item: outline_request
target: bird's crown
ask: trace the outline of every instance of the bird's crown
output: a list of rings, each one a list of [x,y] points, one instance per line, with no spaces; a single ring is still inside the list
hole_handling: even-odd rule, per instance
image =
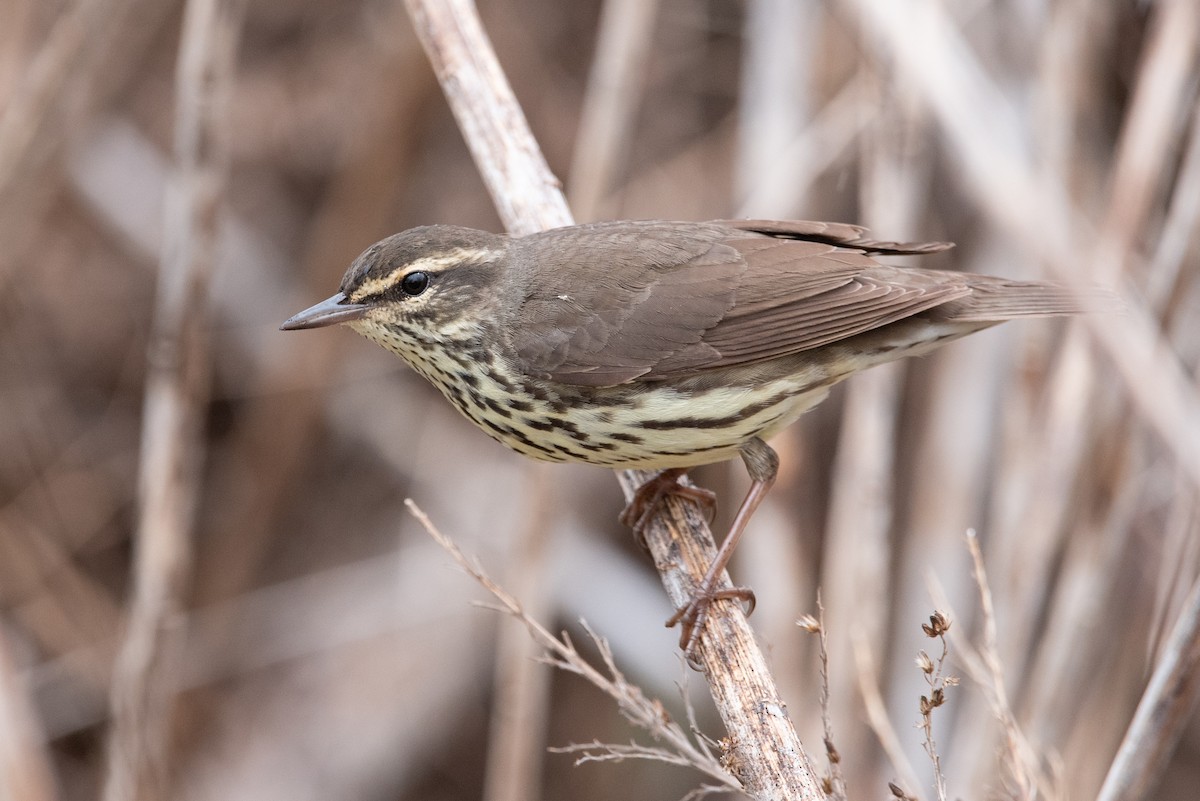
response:
[[[456,226],[435,225],[414,228],[383,239],[370,247],[355,260],[344,275],[340,287],[342,293],[351,303],[372,305],[413,300],[425,295],[431,288],[443,293],[465,286],[490,283],[491,265],[504,254],[506,238],[495,234]]]

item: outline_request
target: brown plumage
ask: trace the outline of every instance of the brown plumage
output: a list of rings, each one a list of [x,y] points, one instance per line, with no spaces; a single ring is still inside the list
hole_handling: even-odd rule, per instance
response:
[[[722,221],[711,223],[604,223],[553,230],[514,241],[509,251],[511,273],[533,275],[514,313],[514,345],[521,368],[538,377],[585,386],[610,386],[635,380],[664,381],[708,370],[745,365],[821,347],[937,308],[928,318],[945,323],[994,323],[1017,316],[1065,314],[1080,308],[1070,291],[1042,283],[1017,282],[985,276],[882,265],[869,255],[926,254],[950,248],[948,243],[904,244],[867,240],[855,226],[804,222]]]
[[[683,643],[691,650],[714,597],[748,597],[748,590],[717,591],[718,578],[749,517],[773,481],[777,459],[764,441],[821,400],[833,383],[875,364],[926,352],[945,342],[1015,317],[1073,314],[1105,302],[1100,292],[1085,298],[1059,285],[881,264],[875,256],[934,253],[951,247],[945,243],[909,244],[869,240],[861,228],[845,224],[754,220],[709,222],[621,221],[567,227],[516,238],[451,226],[427,226],[388,237],[365,251],[347,271],[338,294],[284,322],[285,330],[344,322],[404,358],[489,436],[533,458],[665,470],[643,488],[622,518],[639,527],[686,468],[741,455],[755,481],[728,537],[692,603],[676,616],[684,622]]]

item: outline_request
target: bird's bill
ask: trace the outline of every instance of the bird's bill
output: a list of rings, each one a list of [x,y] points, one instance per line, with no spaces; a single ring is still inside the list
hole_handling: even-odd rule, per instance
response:
[[[282,323],[281,330],[296,330],[317,328],[361,319],[369,309],[368,305],[351,303],[344,294],[339,293],[298,313]]]

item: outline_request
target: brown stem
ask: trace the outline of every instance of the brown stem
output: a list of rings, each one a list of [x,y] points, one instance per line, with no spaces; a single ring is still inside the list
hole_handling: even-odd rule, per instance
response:
[[[245,0],[190,0],[185,13],[176,83],[176,167],[180,177],[175,194],[169,198],[145,393],[139,485],[140,495],[133,591],[126,634],[114,667],[111,694],[113,722],[109,743],[104,798],[110,801],[148,801],[170,797],[168,770],[171,704],[179,664],[184,594],[191,568],[190,536],[199,485],[202,417],[208,389],[207,325],[208,285],[215,254],[217,206],[226,173],[227,148],[218,121],[231,80],[237,36]]]
[[[504,223],[510,232],[520,234],[573,222],[559,185],[549,170],[501,70],[470,0],[405,0],[416,29]],[[823,794],[746,619],[736,601],[715,603],[698,654],[731,743],[726,762],[751,796],[764,799],[822,799]],[[716,546],[705,522],[692,503],[668,497],[662,513],[646,527],[646,541],[673,604],[685,605],[715,556]],[[617,473],[628,500],[650,475],[636,470]]]

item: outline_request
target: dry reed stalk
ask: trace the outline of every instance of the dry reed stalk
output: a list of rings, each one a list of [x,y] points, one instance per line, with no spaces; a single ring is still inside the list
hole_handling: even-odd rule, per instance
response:
[[[115,666],[111,696],[113,715],[104,794],[111,801],[153,800],[170,797],[169,778],[171,708],[184,613],[184,593],[191,570],[190,538],[199,489],[202,417],[208,391],[207,286],[215,258],[217,207],[225,182],[228,149],[222,115],[231,83],[244,0],[190,0],[184,20],[177,75],[176,153],[179,175],[178,193],[167,200],[165,235],[144,408],[139,517],[133,591],[127,629]]]
[[[588,221],[604,218],[605,200],[616,176],[618,164],[627,154],[643,92],[660,0],[604,0],[594,53],[569,174],[569,191],[570,205],[577,220]]]
[[[248,483],[240,471],[219,475],[213,491],[228,499],[207,548],[214,562],[228,566],[217,574],[206,577],[196,588],[200,601],[228,598],[247,588],[272,544],[273,528],[285,510],[291,488],[309,464],[323,408],[319,394],[277,391],[279,387],[319,386],[334,379],[346,357],[346,337],[282,337],[269,357],[258,361],[248,402],[228,457],[233,464],[244,464],[258,479]],[[360,95],[382,122],[353,128],[333,169],[328,188],[309,225],[302,263],[294,270],[303,287],[314,297],[325,294],[347,264],[370,243],[390,233],[391,202],[413,172],[417,129],[405,123],[423,114],[437,87],[424,68],[424,58],[399,8],[381,21],[381,30],[391,32],[392,50],[362,55],[372,66],[373,83],[360,88]]]
[[[37,227],[31,222],[46,213],[59,184],[58,168],[64,152],[97,110],[101,109],[123,83],[176,3],[151,0],[73,0],[68,9],[56,19],[50,32],[19,79],[0,115],[0,237],[7,245],[0,253],[0,276],[7,272],[32,243]]]
[[[436,404],[418,414],[432,431],[454,432],[433,445],[437,451],[414,455],[412,440],[396,437],[425,397],[417,386],[372,385],[341,393],[328,421],[333,436],[373,454],[398,482],[410,481],[411,460],[430,462],[456,453],[481,469],[459,474],[458,491],[495,510],[501,497],[518,498],[522,493],[497,481],[493,461],[479,459],[471,433],[452,425],[452,411]],[[332,623],[330,628],[299,625],[303,620],[321,620],[320,608],[353,610],[355,617],[368,616],[372,599],[366,590],[379,589],[378,583],[363,583],[364,594],[353,604],[340,600],[336,569],[327,577],[331,599],[302,603],[300,586],[293,602],[275,607],[280,628],[297,631],[299,641],[272,656],[274,646],[248,634],[242,618],[254,612],[253,593],[241,601],[217,605],[192,628],[205,647],[186,660],[201,666],[187,686],[233,677],[293,658],[317,659],[325,648],[338,646],[345,623]],[[295,374],[285,378],[279,365],[264,367],[264,383],[250,394],[263,405],[262,416],[250,410],[256,426],[233,446],[235,452],[248,459],[263,448],[262,460],[273,456],[267,476],[246,483],[244,471],[217,477],[219,481],[242,478],[233,500],[250,491],[261,504],[244,515],[228,517],[231,535],[242,534],[249,538],[235,554],[217,537],[212,546],[222,555],[213,557],[229,571],[206,583],[207,596],[223,599],[251,579],[248,568],[255,558],[254,526],[269,525],[271,496],[279,474],[286,476],[292,447],[302,445],[308,435],[298,431],[299,440],[272,450],[274,431],[297,424],[305,409],[305,402],[291,402],[283,412],[272,412],[276,399],[265,376],[273,376],[289,390],[294,390]],[[113,177],[136,172],[159,188],[165,185],[165,169],[155,159],[154,146],[121,125],[105,132],[74,176],[80,189],[120,234],[143,247],[153,247],[158,232],[151,226],[137,226],[139,210]],[[398,699],[398,708],[420,707],[445,712],[446,728],[429,726],[429,715],[401,716],[392,735],[405,759],[388,758],[389,766],[399,775],[414,776],[428,757],[427,747],[450,736],[453,709],[479,682],[480,674],[453,642],[425,637],[418,646],[424,657],[444,667],[428,677],[422,694]],[[379,148],[394,147],[394,135],[379,131],[380,137],[347,167],[347,175],[337,186],[326,210],[328,222],[314,232],[314,255],[307,261],[314,275],[312,292],[327,292],[327,279],[318,286],[315,272],[344,266],[341,261],[318,258],[338,230],[349,236],[386,209],[368,190],[350,180],[371,173],[370,181],[387,176],[395,150],[371,160]],[[221,250],[229,255],[226,272],[249,278],[250,288],[225,285],[214,289],[218,314],[236,320],[244,297],[304,300],[286,281],[280,257],[248,233],[247,221],[222,210]],[[265,731],[248,742],[246,760],[310,737],[327,756],[330,772],[345,768],[341,752],[330,748],[346,740],[332,737],[325,726],[309,732],[310,718],[302,715],[295,722],[279,724],[285,733]],[[424,594],[450,607],[468,602],[447,589],[439,571],[425,569],[405,576],[406,585],[419,584]],[[269,319],[263,326],[233,328],[234,344],[246,358],[264,362],[264,332],[275,330]],[[430,615],[426,607],[406,602],[394,628],[417,638],[422,618]],[[97,708],[90,707],[75,718],[58,723],[56,732],[68,732],[97,721]],[[221,788],[247,778],[233,772],[220,776],[195,775],[190,780]],[[292,359],[323,361],[320,345],[298,345]],[[339,361],[343,371],[350,376],[362,373],[359,354],[349,353]],[[258,702],[266,705],[287,687],[272,685],[270,692],[257,693]],[[213,710],[221,719],[237,721],[240,709]],[[245,653],[246,642],[256,642],[266,654]],[[331,379],[311,375],[300,382],[317,385]],[[370,743],[362,743],[353,758],[360,759]],[[317,593],[323,575],[317,574],[311,592]],[[213,659],[231,664],[204,669]],[[282,305],[276,317],[286,316]],[[486,534],[498,534],[492,525]]]
[[[58,796],[49,754],[29,693],[29,687],[18,675],[4,618],[0,615],[0,798],[9,801],[54,801]]]
[[[507,228],[515,235],[571,222],[564,200],[534,142],[479,23],[472,4],[463,0],[439,3],[406,0],[415,25]],[[732,743],[734,772],[752,796],[760,798],[820,798],[817,782],[742,612],[735,604],[718,604],[708,622],[699,655]],[[682,605],[703,575],[715,551],[711,535],[692,506],[670,498],[667,512],[650,524],[646,540],[674,604]],[[628,499],[651,474],[629,470],[618,474]],[[678,559],[670,554],[677,547]]]
[[[831,465],[830,505],[825,533],[826,545],[821,584],[829,630],[833,632],[830,660],[838,667],[831,680],[831,700],[842,751],[861,763],[856,765],[857,781],[850,781],[852,795],[865,795],[895,774],[882,762],[867,727],[855,724],[863,716],[859,688],[863,680],[877,686],[882,666],[854,660],[854,641],[866,641],[881,649],[888,639],[888,628],[910,618],[895,603],[890,567],[898,555],[889,536],[896,517],[895,498],[902,455],[897,453],[901,392],[906,365],[893,363],[852,378],[847,384],[836,454]],[[904,241],[924,238],[919,228],[926,208],[919,189],[928,181],[928,151],[920,146],[921,114],[883,79],[873,93],[883,99],[878,110],[878,127],[869,129],[860,140],[862,171],[859,190],[864,223],[874,230]],[[903,545],[927,561],[936,550],[922,536],[937,533],[935,528],[913,525],[914,536]],[[872,76],[859,74],[857,81],[870,84]],[[920,472],[921,478],[937,480]]]
[[[610,0],[604,4],[571,170],[572,207],[583,220],[595,217],[613,178],[614,165],[627,149],[638,102],[658,2]],[[491,718],[484,795],[490,801],[513,801],[537,798],[548,714],[551,674],[535,663],[540,646],[518,627],[506,626],[499,630],[494,681],[495,699]],[[554,519],[550,513],[552,477],[546,466],[531,466],[524,471],[529,489],[521,494],[529,501],[528,523],[519,527],[508,563],[506,583],[523,602],[529,617],[544,620],[552,611],[549,590],[547,540]]]
[[[1098,801],[1138,801],[1147,797],[1160,784],[1164,769],[1186,725],[1196,709],[1197,684],[1200,680],[1200,580],[1194,586],[1181,611],[1116,757],[1113,762],[1098,796]]]
[[[494,693],[485,776],[484,801],[538,801],[550,700],[550,673],[536,663],[543,650],[526,632],[513,625],[499,630],[494,675]],[[518,528],[507,568],[509,583],[516,597],[521,598],[527,615],[534,619],[546,619],[553,614],[549,577],[550,564],[549,541],[554,520],[552,493],[555,487],[547,465],[536,465],[524,471],[526,488],[521,494],[526,500],[525,524]]]

